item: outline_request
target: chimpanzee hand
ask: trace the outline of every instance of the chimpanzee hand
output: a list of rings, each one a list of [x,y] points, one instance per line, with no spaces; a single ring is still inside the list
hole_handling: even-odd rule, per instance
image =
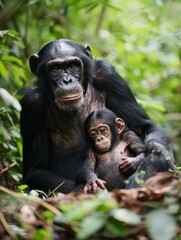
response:
[[[105,187],[106,181],[102,180],[97,178],[96,180],[92,182],[85,185],[84,190],[83,188],[84,193],[95,193],[101,190],[105,190]]]
[[[169,169],[174,171],[176,170],[176,166],[174,158],[170,152],[161,144],[155,141],[150,141],[148,144],[148,153],[150,153],[150,154],[159,156],[163,158],[167,161],[168,165],[168,167]]]
[[[124,157],[120,158],[122,159],[121,163],[119,165],[120,170],[122,174],[130,175],[130,174],[134,173],[138,166],[140,162],[136,157]]]

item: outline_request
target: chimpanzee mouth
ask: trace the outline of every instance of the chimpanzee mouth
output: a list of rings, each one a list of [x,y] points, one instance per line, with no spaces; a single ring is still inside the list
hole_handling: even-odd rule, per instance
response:
[[[110,151],[109,150],[110,146],[106,144],[107,145],[99,145],[99,151],[104,152]]]
[[[80,99],[80,97],[81,99],[83,95],[83,91],[82,90],[78,92],[73,94],[74,93],[70,93],[63,96],[59,96],[59,100],[64,101],[62,102],[76,101]]]
[[[68,95],[59,97],[60,100],[63,101],[74,101],[80,99],[82,97],[82,93],[78,93],[80,94]]]

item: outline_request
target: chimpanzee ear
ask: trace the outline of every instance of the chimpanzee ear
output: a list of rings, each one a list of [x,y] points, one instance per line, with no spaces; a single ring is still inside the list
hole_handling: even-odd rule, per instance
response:
[[[37,75],[37,71],[39,60],[39,56],[37,54],[33,54],[29,59],[29,65],[31,70],[33,74]]]
[[[125,123],[122,118],[117,118],[115,119],[116,129],[119,135],[122,131],[123,131],[125,127]]]
[[[84,48],[88,56],[92,59],[93,59],[91,49],[89,45],[84,45]]]

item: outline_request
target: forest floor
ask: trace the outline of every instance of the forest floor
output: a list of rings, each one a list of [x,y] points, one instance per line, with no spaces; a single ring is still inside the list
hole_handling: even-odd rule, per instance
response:
[[[156,174],[147,180],[142,187],[128,190],[124,189],[94,195],[80,192],[67,194],[58,193],[43,199],[22,193],[0,186],[0,240],[21,239],[69,239],[107,239],[146,240],[150,239],[157,240],[169,240],[173,239],[180,240],[181,232],[181,176],[169,172]]]

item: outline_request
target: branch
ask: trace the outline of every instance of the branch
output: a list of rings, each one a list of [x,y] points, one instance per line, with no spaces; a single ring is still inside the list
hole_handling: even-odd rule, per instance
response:
[[[13,163],[11,164],[7,167],[3,169],[0,171],[0,175],[7,171],[11,168],[15,166],[16,164],[17,166],[17,163]]]
[[[106,4],[103,4],[100,15],[98,21],[98,23],[95,30],[95,35],[98,35],[100,29],[102,24],[106,9]]]

